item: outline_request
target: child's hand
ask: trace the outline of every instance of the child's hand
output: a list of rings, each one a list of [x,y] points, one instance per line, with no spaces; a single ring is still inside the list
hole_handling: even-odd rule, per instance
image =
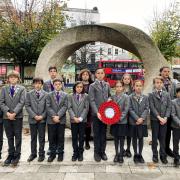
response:
[[[163,118],[161,118],[160,124],[163,125],[167,123],[167,120]]]
[[[59,123],[60,121],[59,116],[53,116],[52,119],[55,123]]]
[[[7,112],[7,116],[9,120],[15,120],[15,114],[14,116],[15,113],[12,114],[12,113]]]
[[[40,120],[43,120],[43,116],[39,116]]]
[[[139,120],[138,118],[136,124],[139,125],[143,123],[143,118],[139,118]]]
[[[74,117],[74,119],[75,123],[79,123],[80,122],[79,119],[80,118]]]
[[[101,114],[98,112],[97,115],[98,119],[102,120]]]
[[[108,98],[107,102],[112,101],[112,99],[110,98]]]

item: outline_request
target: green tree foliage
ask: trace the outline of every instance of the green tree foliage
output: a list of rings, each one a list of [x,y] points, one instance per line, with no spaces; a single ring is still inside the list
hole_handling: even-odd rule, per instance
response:
[[[160,50],[161,52],[167,60],[171,62],[172,58],[175,57],[180,57],[179,45],[180,39],[180,4],[177,2],[172,3],[170,6],[167,11],[166,9],[161,15],[157,15],[157,13],[155,13],[153,22],[151,23],[150,28],[150,34],[153,40]]]
[[[43,0],[24,0],[20,9],[18,4],[14,4],[12,7],[8,2],[9,1],[4,0],[5,5],[5,13],[0,15],[0,57],[7,59],[11,61],[16,64],[18,64],[22,66],[31,64],[36,62],[42,49],[47,43],[50,40],[55,36],[63,29],[65,28],[65,17],[62,12],[63,6],[59,4],[58,0],[53,0],[49,1]]]

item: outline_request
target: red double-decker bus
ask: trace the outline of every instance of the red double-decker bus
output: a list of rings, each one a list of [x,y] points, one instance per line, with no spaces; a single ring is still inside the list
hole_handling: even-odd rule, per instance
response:
[[[140,79],[144,81],[144,72],[143,65],[142,61],[138,60],[100,60],[98,64],[100,65],[98,66],[104,68],[105,72],[106,75],[105,80],[106,81],[110,84],[111,87],[114,87],[117,80],[121,80],[123,74],[127,73],[131,75],[133,79],[133,80]]]

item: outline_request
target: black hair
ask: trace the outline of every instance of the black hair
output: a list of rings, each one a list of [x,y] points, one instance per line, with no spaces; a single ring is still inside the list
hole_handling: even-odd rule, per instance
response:
[[[53,69],[56,70],[57,73],[57,67],[55,66],[50,66],[48,70],[49,72]]]
[[[104,72],[105,74],[105,72],[104,68],[100,67],[97,67],[99,68],[96,68],[95,72],[96,74],[98,70],[103,70]]]
[[[58,78],[55,78],[53,81],[53,86],[55,82],[60,82],[62,85],[63,82],[64,81]]]
[[[170,67],[166,66],[164,66],[160,68],[159,71],[160,73],[166,68],[170,69]]]
[[[76,91],[76,86],[80,84],[82,84],[83,85],[83,89],[81,93],[84,94],[85,92],[84,86],[83,83],[82,81],[76,81],[73,87],[73,92],[75,95]]]
[[[44,83],[44,82],[42,78],[36,77],[34,78],[33,79],[33,84],[37,82],[41,82],[42,86]]]

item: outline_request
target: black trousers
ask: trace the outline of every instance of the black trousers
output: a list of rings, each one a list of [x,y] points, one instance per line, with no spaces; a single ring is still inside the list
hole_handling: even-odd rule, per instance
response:
[[[160,146],[160,150],[159,152],[160,156],[165,157],[167,156],[165,150],[165,143],[167,128],[167,124],[163,125],[160,125],[159,121],[151,121],[152,131],[152,151],[154,156],[158,156],[157,145],[158,147],[158,139],[159,141]]]
[[[55,138],[56,146],[56,150],[58,146],[58,134]],[[50,138],[49,136],[50,132],[49,134],[49,127],[48,130],[48,142]],[[49,144],[49,152],[51,148],[50,146],[50,142]]]
[[[173,128],[173,149],[174,157],[175,159],[179,159],[179,149],[180,135],[180,129]]]
[[[3,143],[3,123],[0,123],[0,154],[1,154]]]
[[[58,124],[48,124],[49,141],[50,153],[52,155],[56,155],[56,150],[57,152],[57,154],[64,154],[64,140],[65,128],[65,124],[61,124],[57,123]]]
[[[82,154],[84,150],[84,139],[85,131],[86,123],[80,122],[82,123],[71,123],[71,128],[72,138],[72,142],[73,150],[75,155]]]
[[[123,157],[124,147],[124,145],[125,137],[121,136],[122,137],[114,137],[114,142],[116,155],[118,155],[122,157]],[[120,151],[119,149],[120,146]]]
[[[106,145],[106,135],[107,125],[105,124],[96,117],[98,116],[94,116],[93,119],[93,125],[94,141],[94,152],[98,154],[100,154],[105,153]]]
[[[137,155],[142,155],[142,153],[144,142],[143,141],[143,137],[141,138],[133,137],[132,141],[134,153],[135,155],[139,154]]]
[[[45,130],[46,124],[44,123],[38,123],[36,124],[30,124],[31,140],[31,154],[36,155],[37,155],[37,137],[38,135],[39,147],[39,156],[44,156],[45,152],[44,150],[45,142]]]
[[[169,117],[167,123],[167,130],[165,144],[165,148],[167,152],[170,148],[171,132],[172,130],[171,124],[172,120],[172,117]]]
[[[11,120],[5,119],[4,121],[4,125],[5,131],[8,141],[8,151],[9,155],[17,157],[19,156],[20,158],[21,153],[22,137],[22,130],[23,118],[18,118],[15,120]],[[15,142],[14,141],[15,138]],[[13,144],[15,143],[15,145]]]
[[[88,143],[89,143],[89,142],[91,138],[91,127],[86,127],[85,130],[85,142]]]

